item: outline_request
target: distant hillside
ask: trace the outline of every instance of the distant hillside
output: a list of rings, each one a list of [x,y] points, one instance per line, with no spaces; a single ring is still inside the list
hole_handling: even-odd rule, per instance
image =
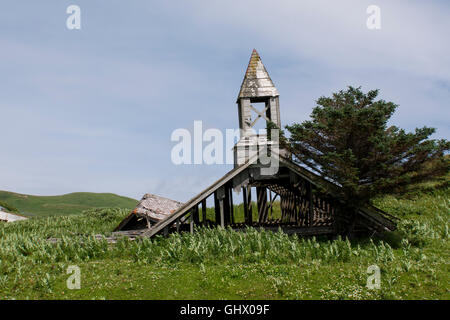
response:
[[[129,209],[134,208],[138,202],[137,200],[109,193],[94,193],[80,192],[57,196],[38,196],[26,195],[4,191],[0,191],[0,200],[19,210],[21,214],[29,216],[37,216],[66,215],[80,213],[84,210],[93,208],[106,207],[115,207]]]

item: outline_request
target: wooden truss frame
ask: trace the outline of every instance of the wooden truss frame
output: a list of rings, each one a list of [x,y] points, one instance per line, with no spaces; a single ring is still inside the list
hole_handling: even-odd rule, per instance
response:
[[[345,207],[345,203],[340,199],[338,186],[316,175],[288,159],[280,157],[280,166],[277,174],[270,176],[262,176],[260,171],[263,166],[259,164],[256,156],[244,164],[234,169],[186,203],[173,214],[155,225],[150,229],[143,233],[143,236],[152,237],[158,234],[166,235],[170,232],[186,231],[194,232],[195,225],[229,227],[240,230],[250,226],[275,230],[279,228],[288,233],[296,233],[302,235],[336,235],[341,232],[337,227],[337,221],[348,224],[352,233],[367,232],[371,233],[394,230],[396,226],[394,217],[370,205],[358,208],[356,216],[352,219],[340,214]],[[242,191],[244,214],[244,223],[235,223],[232,189]],[[207,219],[206,210],[206,199],[212,196],[214,200],[215,220]],[[279,199],[281,208],[281,218],[275,220],[272,213],[273,203]],[[256,189],[257,220],[252,215],[252,188]]]

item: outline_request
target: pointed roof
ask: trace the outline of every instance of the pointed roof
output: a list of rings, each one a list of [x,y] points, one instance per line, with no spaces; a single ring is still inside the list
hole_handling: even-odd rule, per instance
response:
[[[253,49],[246,73],[245,74],[238,97],[238,99],[243,98],[268,97],[278,96],[279,94],[262,62],[260,57],[257,51]]]
[[[155,224],[152,228],[145,231],[142,235],[148,237],[152,237],[160,232],[166,227],[168,227],[179,219],[181,219],[191,212],[190,210],[207,198],[220,188],[231,181],[240,174],[245,172],[250,167],[258,162],[260,154],[255,154],[246,161],[246,163],[234,168],[217,181],[190,200],[181,206],[171,215]],[[278,153],[279,164],[285,166],[298,176],[323,190],[340,204],[341,200],[339,190],[341,187],[319,176],[305,168],[295,163],[290,159],[282,157]],[[394,217],[379,209],[369,204],[365,206],[358,207],[358,216],[362,219],[362,223],[375,230],[392,231],[396,229],[396,223],[392,220]],[[278,154],[273,149],[271,154]],[[251,174],[247,172],[247,175]]]

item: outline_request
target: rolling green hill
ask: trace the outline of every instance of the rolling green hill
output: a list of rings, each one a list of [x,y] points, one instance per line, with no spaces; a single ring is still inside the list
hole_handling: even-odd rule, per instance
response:
[[[37,216],[66,215],[80,213],[84,210],[88,209],[106,207],[113,207],[131,209],[135,207],[138,201],[134,199],[129,198],[110,193],[96,193],[80,192],[57,196],[39,196],[27,195],[4,191],[0,191],[0,200],[18,209],[21,214],[28,216]]]

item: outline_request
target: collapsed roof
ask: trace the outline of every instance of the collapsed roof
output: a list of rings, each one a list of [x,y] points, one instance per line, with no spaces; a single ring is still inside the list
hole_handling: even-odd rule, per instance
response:
[[[127,230],[144,228],[148,228],[157,223],[163,220],[178,210],[183,204],[183,203],[156,195],[147,193],[142,198],[138,204],[126,218],[118,225],[114,231],[121,230]]]
[[[294,221],[287,217],[292,222],[298,226],[296,233],[308,235],[323,234],[336,234],[334,222],[336,212],[332,210],[326,213],[327,217],[326,223],[321,222],[324,211],[319,206],[327,201],[337,207],[342,206],[343,202],[337,193],[340,187],[330,182],[295,163],[290,159],[279,156],[280,170],[270,178],[261,174],[262,167],[258,162],[260,155],[255,155],[244,164],[235,168],[180,207],[177,211],[171,214],[144,232],[143,236],[152,237],[161,232],[166,228],[173,227],[177,220],[191,217],[198,212],[198,205],[211,195],[217,195],[218,190],[225,188],[230,189],[240,188],[245,185],[265,186],[281,196],[281,199],[296,197],[299,201],[286,213],[296,212],[297,216]],[[357,209],[356,226],[364,231],[375,232],[391,231],[396,229],[395,217],[371,205],[368,204]],[[301,225],[298,214],[302,212],[301,203],[305,204],[307,208],[305,214],[311,222]],[[305,182],[315,189],[314,197],[310,191],[308,196],[304,191]],[[260,223],[253,223],[253,226],[265,226],[267,222],[267,215],[264,220],[260,219]],[[263,206],[267,211],[267,204],[262,206],[258,203],[258,213],[261,218]]]

